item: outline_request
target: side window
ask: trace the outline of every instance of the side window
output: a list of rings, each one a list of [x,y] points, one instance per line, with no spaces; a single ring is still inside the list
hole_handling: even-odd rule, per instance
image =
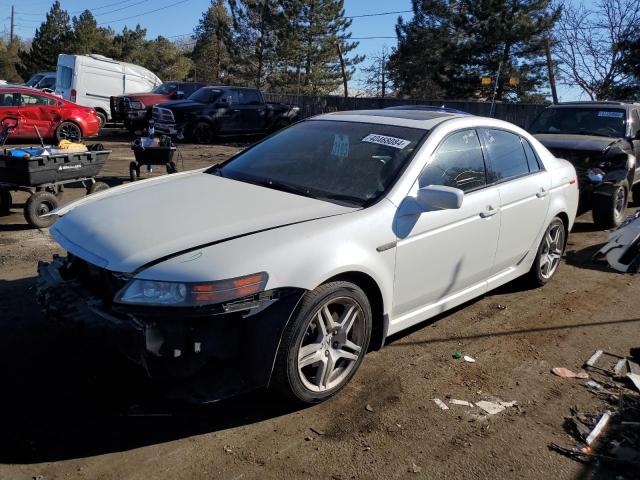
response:
[[[523,175],[529,173],[529,168],[527,158],[519,136],[515,134],[500,130],[486,129],[483,133],[494,177],[493,181],[499,181]]]
[[[26,94],[22,93],[21,96],[21,106],[40,106],[53,105],[55,104],[55,100],[45,97],[37,95],[30,94]]]
[[[43,88],[48,88],[50,89],[55,88],[56,77],[48,77],[44,79],[39,83],[38,88],[45,89]]]
[[[239,103],[239,97],[238,90],[234,89],[227,89],[222,91],[222,97],[228,99],[231,105],[235,105]]]
[[[194,93],[199,86],[195,84],[191,83],[184,83],[179,86],[178,90],[183,92],[186,99],[188,97],[193,93]]]
[[[522,143],[524,147],[527,159],[530,172],[535,172],[541,170],[540,162],[532,147],[529,142],[525,139],[521,139]]]
[[[239,103],[245,105],[260,105],[261,103],[260,98],[257,91],[250,89],[239,90],[239,99],[240,97]]]
[[[486,186],[486,170],[482,151],[476,130],[466,130],[450,134],[437,149],[431,161],[424,169],[419,180],[420,187],[431,185],[440,185],[458,188],[466,192]]]

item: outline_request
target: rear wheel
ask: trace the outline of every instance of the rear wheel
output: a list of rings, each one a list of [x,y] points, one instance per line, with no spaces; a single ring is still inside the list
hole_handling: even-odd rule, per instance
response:
[[[109,185],[103,182],[93,182],[87,189],[87,195],[88,195],[102,191],[103,191],[109,188]]]
[[[208,144],[212,142],[213,138],[213,134],[212,127],[209,123],[205,122],[196,122],[191,129],[191,138],[195,143],[202,144]]]
[[[103,112],[97,111],[96,114],[98,118],[99,122],[99,127],[101,130],[105,126],[107,122],[107,118],[105,114]]]
[[[55,216],[43,216],[58,207],[58,199],[53,193],[45,191],[41,191],[35,193],[29,197],[25,204],[24,211],[25,218],[29,224],[38,228],[45,228],[54,223],[56,219]]]
[[[625,212],[628,201],[628,190],[625,185],[615,185],[603,187],[594,194],[592,211],[594,223],[599,227],[605,229],[615,228],[621,224],[625,217]]]
[[[10,191],[6,190],[0,190],[0,215],[8,215],[12,207],[12,196]]]
[[[281,340],[273,376],[272,387],[288,399],[298,403],[312,404],[325,400],[334,395],[348,383],[359,367],[367,350],[372,330],[372,314],[369,302],[363,291],[357,286],[348,282],[337,281],[325,284],[306,294],[298,308],[294,317],[287,326]]]
[[[65,121],[61,123],[58,127],[55,132],[55,136],[58,142],[64,139],[71,140],[79,140],[82,136],[82,132],[79,126],[72,122]]]
[[[561,260],[566,244],[566,231],[564,222],[560,217],[555,217],[548,227],[539,246],[534,262],[528,274],[528,278],[531,284],[535,286],[543,286],[550,281],[556,272]]]

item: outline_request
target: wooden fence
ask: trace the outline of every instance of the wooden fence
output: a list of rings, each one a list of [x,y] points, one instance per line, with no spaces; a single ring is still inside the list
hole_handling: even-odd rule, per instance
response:
[[[398,105],[418,105],[443,106],[460,110],[476,115],[490,116],[491,102],[451,100],[406,99],[392,98],[352,97],[347,98],[336,96],[316,96],[289,94],[282,94],[264,93],[265,101],[280,102],[300,106],[300,117],[304,118],[323,113],[348,110],[377,109]],[[546,106],[540,104],[518,103],[496,103],[494,117],[513,123],[521,127],[527,127]]]

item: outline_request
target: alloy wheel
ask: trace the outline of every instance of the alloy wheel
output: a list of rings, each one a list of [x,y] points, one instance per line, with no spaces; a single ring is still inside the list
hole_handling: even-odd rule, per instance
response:
[[[546,233],[544,238],[542,251],[540,257],[540,275],[545,279],[549,279],[552,277],[560,262],[562,254],[564,250],[565,236],[564,226],[560,223],[553,223]]]
[[[328,300],[317,310],[308,324],[298,351],[297,361],[298,373],[303,384],[308,389],[315,392],[322,392],[338,386],[347,378],[357,363],[358,358],[365,353],[362,348],[365,341],[365,322],[363,309],[354,299],[346,297],[340,297]]]

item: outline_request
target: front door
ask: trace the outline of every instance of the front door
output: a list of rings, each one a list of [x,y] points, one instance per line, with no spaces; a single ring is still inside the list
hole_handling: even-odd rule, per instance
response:
[[[245,133],[258,132],[264,130],[266,114],[265,106],[258,95],[257,91],[250,89],[238,89],[238,96],[239,100],[235,108],[240,110],[238,130]]]
[[[394,313],[391,325],[393,330],[407,327],[486,291],[486,279],[489,275],[493,265],[500,225],[499,196],[496,187],[487,186],[487,175],[485,163],[477,132],[472,129],[452,133],[442,142],[414,185],[410,194],[399,208],[395,228],[398,236],[394,293]],[[443,185],[458,188],[465,192],[461,208],[453,210],[439,210],[423,212],[416,208],[413,201],[418,189],[428,185]]]
[[[497,274],[517,267],[533,249],[537,249],[539,236],[546,227],[544,223],[547,216],[550,198],[551,176],[543,167],[528,141],[513,133],[497,129],[482,129],[481,134],[484,140],[490,165],[490,176],[497,185],[500,196],[501,228],[497,252],[492,274]]]

